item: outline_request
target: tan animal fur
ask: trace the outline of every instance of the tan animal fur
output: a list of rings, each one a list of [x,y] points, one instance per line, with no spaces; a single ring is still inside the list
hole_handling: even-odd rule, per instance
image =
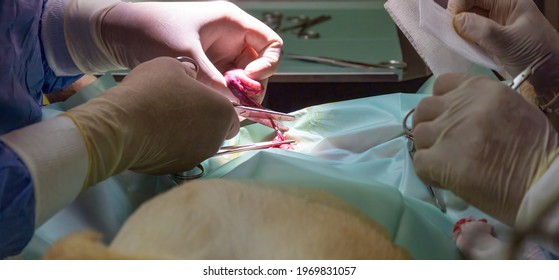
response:
[[[274,186],[250,181],[212,179],[195,181],[184,184],[152,199],[141,206],[125,223],[108,248],[98,243],[99,235],[89,232],[76,233],[57,242],[44,257],[48,259],[409,259],[409,255],[405,250],[393,244],[384,228],[337,198],[324,192]]]

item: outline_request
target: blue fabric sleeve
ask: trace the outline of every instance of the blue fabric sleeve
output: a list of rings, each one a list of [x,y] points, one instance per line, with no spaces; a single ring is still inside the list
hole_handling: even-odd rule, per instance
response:
[[[42,24],[42,20],[39,24],[39,39],[41,50],[42,63],[43,67],[44,75],[44,79],[42,89],[42,93],[49,93],[59,91],[65,88],[84,75],[80,75],[63,77],[56,76],[51,68],[48,64],[44,50],[43,43],[41,39],[40,41],[41,36]],[[43,0],[43,11],[45,5],[49,0]]]
[[[16,0],[14,1],[0,1],[0,53],[0,101],[0,135],[40,121],[42,116],[41,110],[42,92],[54,92],[65,88],[81,76],[63,77],[57,77],[47,63],[40,37],[42,11],[47,0],[39,1]],[[0,141],[0,259],[17,254],[24,248],[31,239],[35,226],[35,205],[34,188],[31,176],[25,165],[15,153]]]
[[[43,48],[41,43],[42,60],[44,72],[44,81],[43,85],[42,90],[45,93],[57,92],[65,88],[83,76],[84,75],[80,75],[63,77],[56,76],[53,71],[50,67],[45,57]]]
[[[35,226],[35,200],[31,176],[27,168],[18,156],[9,148],[4,143],[0,141],[0,259],[19,254],[32,238]]]

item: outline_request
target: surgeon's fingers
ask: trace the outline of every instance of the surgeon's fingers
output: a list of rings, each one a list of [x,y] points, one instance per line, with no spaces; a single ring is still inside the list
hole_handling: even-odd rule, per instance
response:
[[[433,88],[433,96],[442,96],[455,89],[461,85],[464,81],[475,76],[470,74],[464,73],[448,73],[440,76],[436,79]]]
[[[233,120],[230,127],[228,132],[225,138],[226,139],[228,140],[234,137],[239,133],[240,129],[240,121],[237,115],[235,113],[235,116],[231,119]]]
[[[475,0],[449,0],[447,4],[447,10],[451,12],[453,14],[457,14],[459,13],[468,11],[470,8],[474,6],[475,2]]]
[[[262,93],[255,97],[254,99],[257,103],[261,104],[263,101],[265,97],[268,83],[269,79],[267,77],[266,79],[257,81],[262,85]]]
[[[433,121],[441,115],[444,111],[444,101],[439,97],[427,97],[418,104],[413,115],[413,132],[415,144],[417,149],[423,149],[431,147],[437,139],[439,132]]]
[[[227,87],[225,79],[223,75],[215,66],[206,55],[203,50],[201,46],[198,46],[198,50],[194,52],[193,58],[195,59],[199,67],[199,71],[197,76],[197,80],[202,83],[214,89],[221,93],[225,96],[230,100],[238,102],[238,99],[230,91]]]
[[[436,142],[438,138],[441,133],[441,129],[437,126],[435,122],[423,122],[416,126],[413,131],[415,146],[418,151],[423,149],[427,149],[433,146]]]
[[[269,77],[275,73],[278,66],[283,46],[283,42],[280,36],[269,27],[256,18],[249,16],[243,24],[247,31],[245,34],[245,43],[256,51],[258,58],[248,64],[245,69],[245,73],[250,77],[256,80],[262,80]]]
[[[418,150],[415,154],[413,160],[414,166],[417,174],[420,179],[425,183],[429,185],[438,187],[442,187],[442,180],[441,176],[444,171],[445,161],[441,159],[435,149],[431,148],[432,149],[426,149]]]
[[[237,68],[245,69],[245,75],[246,73],[246,68],[249,64],[258,59],[258,54],[251,46],[246,46],[234,63]],[[259,104],[263,101],[267,87],[268,81],[268,77],[260,80],[256,80],[262,85],[262,92],[255,96],[250,97]],[[251,79],[253,78],[249,76]]]
[[[444,112],[444,104],[443,100],[439,97],[427,97],[420,101],[416,107],[415,111],[413,115],[413,126],[414,128],[419,124],[423,122],[427,122],[431,121],[435,119]]]
[[[506,36],[505,27],[494,20],[474,13],[460,13],[453,18],[453,27],[457,33],[463,38],[480,46],[490,53],[499,53],[503,48],[503,41],[496,38]]]
[[[255,49],[250,46],[245,46],[240,55],[236,58],[234,63],[237,69],[238,68],[245,69],[249,64],[257,59],[258,59],[259,55],[256,51]]]
[[[256,80],[261,80],[269,77],[275,73],[278,67],[283,45],[283,43],[279,37],[272,41],[267,43],[265,46],[256,46],[254,47],[258,54],[259,54],[259,58],[255,60],[248,64],[245,70],[248,76]],[[258,38],[259,36],[255,36]]]
[[[498,3],[502,1],[486,0],[449,0],[447,6],[447,10],[454,14],[458,14],[458,13],[471,11],[475,8],[482,9],[487,11],[491,11]]]

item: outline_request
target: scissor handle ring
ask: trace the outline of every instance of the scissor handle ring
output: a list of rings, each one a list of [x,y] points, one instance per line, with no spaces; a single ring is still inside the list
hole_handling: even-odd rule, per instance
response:
[[[196,74],[198,73],[199,69],[198,63],[192,58],[185,56],[180,56],[175,58],[180,62],[186,62],[192,64],[194,66],[194,70]]]
[[[407,68],[407,63],[405,62],[400,61],[396,60],[384,60],[386,61],[382,61],[378,62],[378,64],[390,69],[402,69],[402,70]]]
[[[184,175],[180,173],[170,174],[172,175],[170,175],[177,185],[183,182],[190,180],[196,179],[201,177],[205,174],[205,170],[203,166],[200,164],[199,164],[194,168],[198,168],[200,171],[200,172],[193,175]]]
[[[415,109],[416,108],[413,108],[406,114],[403,120],[402,126],[403,126],[404,133],[406,137],[412,140],[414,139],[412,128],[408,127],[407,123],[410,116],[414,113]]]

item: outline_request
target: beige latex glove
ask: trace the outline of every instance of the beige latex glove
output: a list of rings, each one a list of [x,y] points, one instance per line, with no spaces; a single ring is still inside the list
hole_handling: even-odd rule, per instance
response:
[[[538,94],[540,105],[548,104],[559,91],[559,35],[538,9],[532,0],[448,0],[448,10],[455,14],[454,23],[455,30],[463,37],[479,45],[495,56],[504,66],[511,76],[516,76],[532,62],[552,51],[554,56],[529,79]],[[484,14],[488,17],[476,14]],[[476,11],[476,13],[468,12],[469,11]]]
[[[54,118],[21,128],[0,136],[1,140],[18,154],[28,169],[33,180],[37,227],[75,199],[83,189],[126,169],[158,174],[188,170],[217,151],[223,140],[237,133],[239,126],[235,111],[228,100],[220,94],[194,80],[195,71],[191,64],[181,63],[172,58],[158,58],[140,65],[130,73],[122,83],[88,102]]]
[[[422,100],[417,107],[413,118],[415,142],[418,149],[413,160],[418,176],[428,184],[447,188],[468,202],[505,223],[513,225],[520,204],[525,194],[532,185],[547,169],[557,154],[558,136],[543,114],[504,84],[482,77],[475,77],[464,74],[447,74],[439,77],[434,85],[433,96]]]
[[[198,2],[181,2],[165,3],[157,2],[135,3],[122,3],[117,0],[92,1],[88,0],[71,0],[66,9],[64,25],[67,45],[74,61],[81,70],[87,72],[103,72],[114,68],[133,67],[145,61],[161,56],[186,56],[194,58],[200,67],[200,71],[197,80],[221,92],[232,100],[237,101],[227,88],[222,73],[235,68],[242,68],[251,79],[259,81],[265,86],[268,78],[275,72],[278,65],[282,47],[282,40],[275,32],[259,20],[244,12],[234,4],[224,1]],[[97,57],[93,62],[90,57]]]
[[[68,111],[64,115],[70,117],[80,130],[85,141],[89,156],[89,170],[85,185],[88,186],[127,169],[152,174],[167,174],[192,169],[197,164],[215,154],[225,139],[234,136],[239,130],[238,118],[230,102],[219,93],[198,82],[193,78],[195,74],[193,68],[172,58],[158,58],[140,65],[131,71],[127,77],[117,86],[84,104]]]

